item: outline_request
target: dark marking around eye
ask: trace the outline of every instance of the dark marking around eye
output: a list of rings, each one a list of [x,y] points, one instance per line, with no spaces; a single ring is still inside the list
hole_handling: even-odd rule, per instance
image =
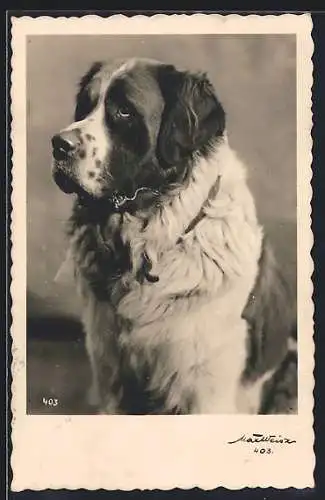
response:
[[[84,149],[82,149],[81,151],[80,149],[79,156],[82,160],[83,159],[85,158],[86,154]]]
[[[118,143],[123,144],[124,147],[133,154],[140,156],[144,155],[147,151],[149,147],[149,139],[147,127],[143,116],[139,111],[133,102],[128,99],[128,93],[130,86],[130,82],[123,78],[118,78],[109,89],[105,98],[105,112],[106,124],[112,134]],[[123,119],[118,119],[118,110],[128,110],[129,116]]]
[[[92,157],[94,157],[95,156],[97,152],[97,148],[94,148],[92,152]]]
[[[106,116],[108,121],[116,122],[121,121],[132,118],[135,112],[134,105],[129,100],[127,96],[127,83],[124,78],[119,78],[112,84],[114,85],[110,86],[105,98],[105,104]]]
[[[95,172],[91,171],[88,172],[88,177],[90,178],[94,178],[95,176]]]

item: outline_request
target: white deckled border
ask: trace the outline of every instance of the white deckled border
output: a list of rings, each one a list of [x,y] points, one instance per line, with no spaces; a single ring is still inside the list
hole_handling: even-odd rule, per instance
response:
[[[235,489],[246,487],[304,488],[313,486],[314,454],[313,412],[314,362],[312,282],[313,263],[310,254],[313,243],[311,227],[311,198],[312,124],[311,99],[313,42],[311,36],[312,23],[310,15],[287,14],[278,16],[197,14],[193,15],[158,15],[149,18],[142,15],[129,18],[119,14],[106,19],[96,16],[77,18],[25,17],[12,19],[12,60],[11,111],[13,119],[11,135],[13,149],[12,216],[12,318],[11,334],[13,339],[12,388],[12,436],[13,450],[11,461],[13,472],[12,491],[27,489],[40,490],[48,488],[130,490],[135,488],[150,489],[192,488],[213,489],[219,486]],[[26,416],[26,151],[26,35],[89,34],[93,35],[150,34],[253,34],[297,34],[297,168],[298,284],[299,414],[290,416],[180,416],[176,417],[84,416]],[[297,440],[296,446],[278,447],[275,453],[261,457],[244,444],[234,447],[227,445],[227,441],[252,432],[286,435]]]

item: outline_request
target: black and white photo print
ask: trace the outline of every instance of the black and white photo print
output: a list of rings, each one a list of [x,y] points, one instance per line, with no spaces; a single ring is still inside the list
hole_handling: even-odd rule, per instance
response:
[[[146,36],[126,37],[29,37],[27,59],[27,121],[28,311],[28,412],[79,413],[97,411],[110,414],[285,413],[296,411],[297,382],[296,333],[296,43],[294,35],[217,36]],[[66,288],[60,285],[60,277],[69,268],[71,280]]]
[[[309,16],[289,16],[287,29],[282,17],[248,19],[236,29],[236,15],[216,29],[204,25],[204,16],[197,16],[199,29],[190,30],[190,18],[174,16],[169,32],[147,17],[144,26],[122,16],[106,26],[101,18],[67,19],[40,19],[16,20],[16,32],[24,28],[25,111],[24,126],[26,185],[26,220],[25,413],[31,418],[85,417],[95,425],[104,425],[104,417],[115,416],[153,418],[168,416],[171,423],[183,417],[241,419],[278,416],[298,419],[310,403],[302,396],[309,379],[298,379],[312,360],[312,346],[306,350],[306,365],[298,342],[312,343],[312,321],[309,206],[310,172],[310,66],[303,81],[301,68],[310,55],[301,42],[310,30]],[[273,454],[275,446],[297,447],[297,430],[252,424],[227,432],[227,454],[244,447],[254,453]]]

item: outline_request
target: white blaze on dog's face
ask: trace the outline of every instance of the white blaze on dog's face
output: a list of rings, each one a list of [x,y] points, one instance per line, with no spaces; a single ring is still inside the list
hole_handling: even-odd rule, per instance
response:
[[[140,187],[157,188],[184,177],[184,172],[189,166],[189,159],[193,153],[199,151],[203,154],[207,154],[212,141],[223,134],[225,125],[224,113],[211,85],[204,75],[196,75],[179,71],[173,66],[145,59],[133,59],[126,62],[116,62],[112,64],[95,63],[81,81],[76,103],[75,122],[53,137],[53,177],[64,192],[75,192],[81,196],[90,195],[94,199],[109,198],[116,192],[130,196]]]

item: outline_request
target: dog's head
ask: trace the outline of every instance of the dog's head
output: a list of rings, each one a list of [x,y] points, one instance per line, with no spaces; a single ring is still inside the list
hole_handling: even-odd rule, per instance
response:
[[[75,109],[75,121],[52,138],[53,154],[53,175],[56,182],[63,191],[68,193],[75,192],[82,198],[98,199],[111,199],[115,192],[122,196],[132,196],[138,188],[158,189],[183,180],[190,167],[195,153],[207,155],[211,146],[222,136],[225,128],[225,114],[211,84],[205,75],[179,71],[174,66],[144,59],[134,59],[122,63],[117,61],[113,64],[95,63],[81,81]]]

